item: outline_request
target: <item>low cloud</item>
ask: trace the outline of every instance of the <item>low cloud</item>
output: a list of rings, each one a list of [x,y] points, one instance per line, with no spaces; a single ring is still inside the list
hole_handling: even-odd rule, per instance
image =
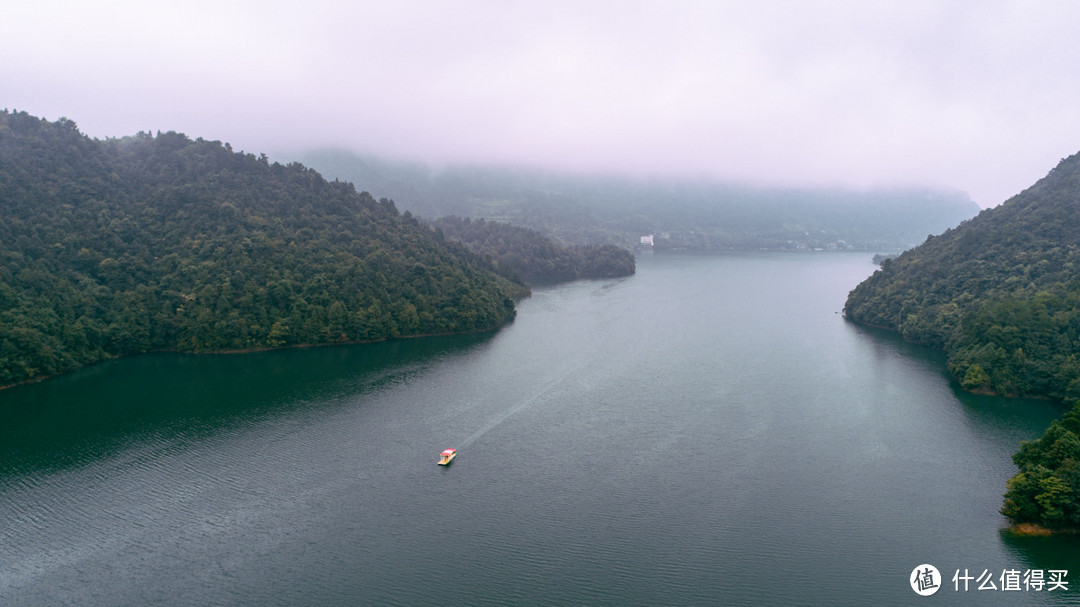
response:
[[[573,171],[608,171],[642,175],[694,175],[763,183],[868,185],[923,184],[963,189],[984,207],[998,204],[1044,175],[1062,157],[1080,150],[1080,56],[1073,49],[1080,4],[1068,2],[788,2],[740,3],[564,2],[522,3],[468,2],[372,3],[197,2],[179,3],[41,1],[8,8],[0,27],[2,105],[52,119],[67,115],[92,137],[123,136],[142,130],[178,130],[194,137],[225,140],[246,151],[286,154],[327,145],[435,163],[466,162],[527,164]]]

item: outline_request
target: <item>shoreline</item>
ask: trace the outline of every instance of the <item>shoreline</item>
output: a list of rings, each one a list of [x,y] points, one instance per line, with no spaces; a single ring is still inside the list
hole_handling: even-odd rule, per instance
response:
[[[1002,531],[1016,537],[1042,537],[1065,536],[1075,536],[1080,535],[1080,529],[1072,528],[1051,529],[1036,523],[1013,523]]]
[[[281,350],[341,346],[349,346],[380,343],[396,340],[473,335],[491,332],[496,332],[514,321],[514,317],[496,327],[471,331],[415,334],[405,335],[369,340],[352,341],[348,340],[340,341],[270,346],[228,350],[203,350],[197,351],[177,349],[159,349],[143,352],[115,355],[59,373],[39,376],[10,384],[0,385],[0,391],[16,387],[40,382],[50,379],[64,376],[101,363],[118,359],[160,353],[167,353],[197,355],[240,355]]]
[[[975,395],[1011,398],[1018,398],[1049,401],[1067,404],[1062,398],[1041,394],[1032,394],[1004,393],[985,388],[979,387],[973,389],[963,387],[959,378],[946,368],[950,381],[960,388],[964,392]],[[927,348],[945,355],[947,366],[949,363],[948,358],[949,354],[945,349],[905,338],[899,330],[893,327],[875,324],[853,319],[844,311],[841,316],[847,321],[859,327],[877,330],[893,335],[905,342]]]

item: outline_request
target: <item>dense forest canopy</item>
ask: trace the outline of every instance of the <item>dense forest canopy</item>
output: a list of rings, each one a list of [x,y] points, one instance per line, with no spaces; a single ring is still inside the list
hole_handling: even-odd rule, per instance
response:
[[[304,165],[272,163],[264,156],[234,152],[229,145],[169,132],[103,140],[87,138],[71,120],[46,121],[21,112],[0,112],[0,385],[57,373],[113,356],[157,350],[213,351],[384,339],[399,336],[490,330],[514,316],[513,297],[524,291],[494,273],[490,262],[398,211],[392,201],[357,192],[351,184],[329,181]]]
[[[630,251],[611,244],[573,247],[564,247],[532,230],[499,222],[456,217],[451,215],[436,220],[432,223],[449,238],[459,240],[472,250],[493,260],[499,273],[513,280],[522,280],[532,284],[547,284],[587,278],[608,278],[633,275],[636,267],[634,255]]]
[[[400,206],[428,219],[449,215],[487,219],[530,228],[563,245],[613,244],[632,248],[642,235],[655,234],[656,249],[751,249],[850,248],[880,252],[899,252],[974,215],[979,209],[965,194],[954,191],[918,189],[886,189],[868,190],[759,188],[699,180],[638,180],[617,177],[560,175],[521,169],[450,166],[437,171],[420,164],[390,161],[340,150],[320,150],[303,155],[302,160],[323,173],[393,197]]]
[[[1060,420],[1054,421],[1042,437],[1034,441],[1023,443],[1013,458],[1019,469],[1018,473],[1008,481],[1002,513],[1015,523],[1030,523],[1054,530],[1080,530],[1080,407],[1074,407]]]
[[[884,261],[882,267],[850,293],[844,310],[848,319],[897,331],[905,338],[945,350],[950,370],[964,388],[974,391],[1011,395],[1045,396],[1071,403],[1080,403],[1080,157],[1079,153],[1063,160],[1045,178],[1015,197],[893,259]],[[1076,468],[1080,452],[1078,410],[1053,426],[1041,440],[1027,445],[1014,458],[1022,471],[1011,482],[1004,513],[1017,522],[1034,522],[1053,527],[1080,525],[1080,472]]]

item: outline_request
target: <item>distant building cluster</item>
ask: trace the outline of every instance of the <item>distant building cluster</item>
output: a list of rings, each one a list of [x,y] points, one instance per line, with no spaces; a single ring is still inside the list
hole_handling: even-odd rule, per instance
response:
[[[839,240],[832,242],[807,242],[788,240],[788,247],[800,251],[825,251],[848,250],[856,248],[843,240]]]

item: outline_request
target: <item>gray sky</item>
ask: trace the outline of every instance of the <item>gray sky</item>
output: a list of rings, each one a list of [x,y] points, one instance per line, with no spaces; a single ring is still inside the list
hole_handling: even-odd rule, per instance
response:
[[[330,144],[390,157],[431,162],[484,162],[535,165],[561,170],[709,177],[784,185],[932,185],[962,189],[983,207],[995,206],[1045,175],[1059,160],[1080,150],[1080,1],[790,1],[698,2],[438,0],[412,2],[171,0],[93,1],[36,0],[6,3],[0,12],[0,104],[53,120],[65,115],[95,138],[171,129],[288,161],[284,154]]]

